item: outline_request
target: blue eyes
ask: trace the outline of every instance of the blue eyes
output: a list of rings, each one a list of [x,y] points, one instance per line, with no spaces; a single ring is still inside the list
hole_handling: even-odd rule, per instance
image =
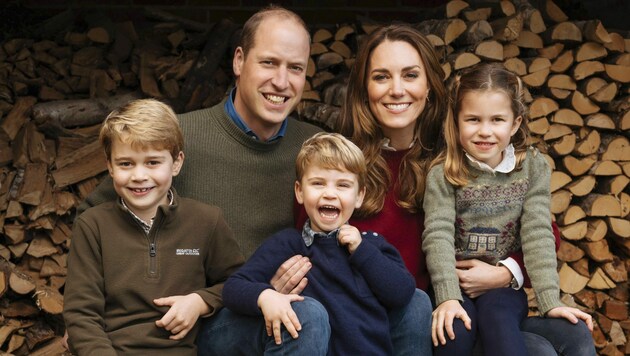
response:
[[[293,72],[300,73],[304,71],[304,69],[302,66],[298,65],[291,65],[287,67],[289,68],[288,69]],[[276,62],[275,62],[271,60],[263,60],[259,62],[266,67],[271,67],[276,66]]]

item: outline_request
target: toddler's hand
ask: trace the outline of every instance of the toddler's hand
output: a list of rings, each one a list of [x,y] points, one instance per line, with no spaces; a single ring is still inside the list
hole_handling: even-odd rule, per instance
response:
[[[352,254],[354,253],[362,241],[361,235],[359,231],[356,227],[346,224],[342,226],[341,225],[337,238],[341,245],[347,246],[349,253]]]
[[[272,289],[266,289],[258,296],[258,305],[264,315],[266,331],[268,336],[273,336],[276,344],[279,345],[282,343],[282,337],[281,328],[283,324],[293,339],[298,338],[298,333],[301,329],[301,325],[297,316],[293,310],[290,303],[294,301],[302,301],[304,297],[294,294],[282,294]]]

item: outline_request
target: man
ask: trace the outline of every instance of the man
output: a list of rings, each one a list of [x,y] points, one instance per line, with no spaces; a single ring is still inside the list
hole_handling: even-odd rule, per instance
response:
[[[194,198],[221,207],[246,258],[259,246],[263,239],[282,228],[293,225],[293,190],[295,158],[303,142],[321,129],[288,117],[300,100],[305,82],[305,74],[310,52],[310,36],[303,22],[296,14],[282,8],[270,8],[257,13],[243,27],[243,45],[236,49],[233,62],[236,84],[229,97],[213,107],[179,115],[186,142],[187,168],[173,182],[180,195]],[[108,179],[79,207],[79,212],[90,206],[114,199],[113,190]]]
[[[246,258],[271,234],[284,228],[293,226],[293,191],[295,159],[303,142],[321,129],[288,117],[300,100],[306,79],[305,74],[310,52],[310,37],[307,27],[298,15],[283,8],[268,7],[253,15],[243,26],[241,45],[235,50],[233,62],[236,84],[228,98],[216,106],[180,115],[180,121],[186,142],[187,166],[173,182],[180,196],[190,197],[221,208]],[[303,327],[298,338],[293,340],[288,333],[281,346],[266,342],[264,324],[259,338],[252,339],[253,331],[261,325],[250,318],[238,316],[224,308],[204,324],[198,336],[199,354],[259,354],[280,351],[287,353],[308,353],[316,345],[327,344],[330,330],[327,313],[320,303],[311,304],[300,302],[293,305]],[[430,303],[428,298],[419,300],[416,293],[409,306],[396,311],[396,316],[391,315],[392,337],[397,354],[401,354],[401,345],[416,353],[420,343],[430,345]],[[308,282],[305,276],[311,266],[307,257],[294,256],[282,265],[270,282],[281,293],[301,293]],[[79,209],[79,213],[86,208],[116,198],[110,180],[106,180],[86,200]]]

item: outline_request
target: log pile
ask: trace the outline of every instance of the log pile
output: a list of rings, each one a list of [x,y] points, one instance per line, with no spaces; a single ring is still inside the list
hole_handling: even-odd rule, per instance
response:
[[[630,268],[630,90],[630,37],[628,32],[607,30],[599,20],[572,21],[551,1],[538,1],[534,7],[526,1],[514,0],[474,6],[463,1],[455,0],[446,4],[442,17],[421,22],[414,25],[429,38],[439,52],[447,83],[460,71],[483,61],[497,61],[521,77],[528,87],[527,100],[530,110],[529,128],[533,134],[531,143],[542,151],[553,169],[551,187],[553,216],[561,231],[562,241],[558,254],[562,299],[568,305],[577,307],[593,315],[596,325],[593,336],[598,352],[603,355],[621,355],[630,353],[630,321],[628,317],[628,272]],[[332,128],[339,114],[343,92],[343,84],[353,60],[336,51],[338,41],[344,41],[346,47],[355,48],[363,35],[373,30],[374,24],[362,23],[349,30],[344,26],[326,36],[314,36],[313,63],[317,69],[309,73],[312,87],[299,107],[301,116]],[[536,314],[535,299],[530,289],[531,314]]]
[[[202,24],[148,8],[142,21],[115,22],[102,15],[64,12],[41,24],[30,37],[11,38],[0,43],[0,352],[12,354],[62,354],[58,340],[63,333],[61,317],[67,252],[71,242],[71,229],[75,206],[98,184],[105,171],[105,162],[96,138],[100,123],[110,110],[135,97],[157,97],[172,105],[179,113],[217,104],[232,83],[231,56],[240,27],[227,20],[214,24]],[[630,94],[630,33],[605,28],[599,20],[572,21],[550,0],[506,0],[489,3],[476,3],[454,0],[435,11],[429,19],[412,24],[427,35],[439,53],[447,82],[461,70],[482,61],[500,61],[527,83],[532,141],[545,155],[552,168],[552,213],[564,237],[557,255],[563,301],[591,313],[597,323],[593,336],[600,355],[621,355],[630,353],[630,334],[628,276],[630,268]],[[297,110],[298,117],[329,129],[335,126],[343,100],[348,74],[360,41],[380,24],[359,17],[356,22],[312,29],[313,42],[304,96]],[[74,23],[81,16],[85,23]],[[531,299],[532,314],[536,303]]]
[[[67,257],[75,208],[98,183],[106,169],[103,153],[96,139],[101,122],[111,110],[134,98],[153,97],[162,99],[181,112],[210,106],[221,100],[231,82],[231,54],[237,25],[227,20],[212,25],[200,24],[148,8],[143,23],[124,22],[115,23],[100,15],[65,12],[39,25],[35,38],[12,38],[1,43],[0,51],[0,349],[3,354],[57,355],[63,352],[59,340],[64,331],[61,316]],[[88,24],[87,29],[78,30],[75,18],[83,18]]]

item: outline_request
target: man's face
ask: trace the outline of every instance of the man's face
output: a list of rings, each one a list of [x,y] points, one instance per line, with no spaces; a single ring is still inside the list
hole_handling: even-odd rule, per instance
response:
[[[306,69],[310,52],[309,36],[305,29],[293,20],[272,17],[268,17],[260,23],[255,35],[254,45],[245,56],[241,47],[236,48],[233,63],[233,69],[237,78],[237,88],[234,103],[237,112],[247,124],[261,140],[266,141],[277,133],[283,121],[294,109],[299,102],[304,88]]]

